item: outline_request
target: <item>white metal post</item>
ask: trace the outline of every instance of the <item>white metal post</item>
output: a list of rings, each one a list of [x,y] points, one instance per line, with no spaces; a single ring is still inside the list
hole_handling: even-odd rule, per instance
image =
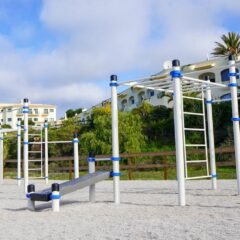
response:
[[[19,187],[21,184],[21,120],[18,120],[17,125],[17,181]]]
[[[184,163],[184,155],[183,134],[183,122],[182,101],[182,97],[181,80],[180,61],[178,60],[173,60],[172,63],[173,67],[173,71],[171,73],[172,78],[174,86],[174,116],[175,138],[176,151],[177,173],[178,184],[179,198],[179,205],[181,206],[185,206],[186,202],[185,197],[185,184]]]
[[[240,137],[239,120],[240,122],[238,107],[238,92],[237,94],[238,85],[236,79],[236,74],[235,61],[234,56],[230,55],[229,58],[229,70],[230,82],[229,86],[231,90],[232,108],[232,118],[233,124],[234,138],[235,154],[236,164],[237,182],[238,194],[240,194]]]
[[[0,128],[0,184],[3,184],[4,174],[4,165],[3,160],[4,156],[3,158],[4,154],[3,141],[3,134],[1,126]]]
[[[23,109],[24,121],[24,187],[25,193],[27,193],[28,179],[28,146],[29,142],[28,141],[28,119],[29,107],[29,103],[28,99],[25,98],[24,101]]]
[[[74,153],[74,175],[75,179],[78,178],[79,178],[79,158],[78,143],[79,143],[78,136],[79,135],[75,134],[73,136]]]
[[[52,196],[51,194],[52,202],[52,208],[53,212],[59,212],[60,210],[60,185],[57,183],[53,183],[51,188],[52,190]]]
[[[111,101],[112,121],[112,152],[113,170],[112,174],[113,178],[114,198],[114,202],[117,204],[121,203],[120,202],[120,177],[119,160],[120,162],[119,153],[119,145],[118,124],[118,108],[117,89],[117,85],[118,87],[117,80],[117,76],[115,75],[111,75],[110,79],[111,95]]]
[[[48,175],[48,153],[49,155],[48,150],[48,124],[47,120],[45,120],[44,125],[44,130],[45,146],[44,144],[45,148],[45,156],[44,154],[45,158],[45,183],[48,184],[48,178],[49,180]]]
[[[206,97],[207,113],[208,131],[209,146],[210,158],[211,172],[212,182],[212,189],[215,190],[217,189],[217,180],[216,167],[215,150],[214,131],[213,124],[212,105],[212,98],[211,89],[209,85],[206,90]],[[207,79],[206,79],[206,80],[210,81]]]
[[[90,150],[88,159],[89,169],[89,173],[92,174],[90,173],[95,173],[95,154],[92,150],[91,152]],[[89,201],[91,202],[95,202],[95,184],[91,185],[90,184],[89,191]]]

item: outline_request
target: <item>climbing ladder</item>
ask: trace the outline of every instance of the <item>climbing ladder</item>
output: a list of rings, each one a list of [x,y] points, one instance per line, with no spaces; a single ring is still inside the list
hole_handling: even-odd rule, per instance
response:
[[[198,179],[211,178],[209,171],[208,149],[207,140],[206,125],[205,106],[205,102],[204,93],[203,91],[198,95],[202,95],[197,97],[187,96],[182,95],[183,128],[183,138],[184,150],[185,170],[185,179]],[[184,111],[184,99],[189,99],[197,102],[201,102],[202,106],[201,112],[190,112]],[[186,126],[185,121],[186,116],[197,116],[202,119],[202,127],[198,128],[195,128]],[[193,166],[199,166],[200,163],[205,169],[205,174],[200,176],[189,176],[188,167]],[[202,138],[204,142],[196,143],[188,143],[186,134],[191,132],[194,133],[194,132],[198,132],[199,134],[203,134]],[[203,155],[203,159],[193,159],[194,157],[190,159],[187,157],[190,155],[189,151],[195,149],[203,149],[204,151]],[[192,152],[190,156],[193,156]]]
[[[43,175],[43,135],[42,137],[43,130],[42,126],[38,127],[34,126],[33,129],[35,130],[34,133],[29,133],[29,175],[29,179],[44,178]]]

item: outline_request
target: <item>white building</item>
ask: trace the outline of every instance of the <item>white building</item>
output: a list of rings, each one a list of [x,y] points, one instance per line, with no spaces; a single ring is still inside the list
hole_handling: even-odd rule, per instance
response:
[[[194,63],[182,66],[181,69],[183,73],[188,73],[188,76],[205,80],[205,77],[208,76],[212,82],[228,84],[229,80],[228,72],[229,74],[228,64],[228,60],[225,56],[220,58],[215,58],[209,59],[205,61]],[[172,102],[169,102],[169,97],[164,96],[164,93],[159,91],[149,90],[144,89],[140,88],[135,88],[131,87],[122,92],[118,94],[118,107],[120,111],[130,111],[135,108],[140,106],[143,100],[147,101],[154,106],[161,105],[169,107],[172,107]],[[230,89],[217,88],[212,90],[213,99],[226,99],[230,98]],[[165,78],[169,76],[172,69],[171,63],[172,62],[168,61],[163,64],[163,70],[152,76],[160,76],[157,78]],[[108,99],[99,104],[84,112],[80,114],[80,120],[86,120],[89,115],[94,107],[100,107],[111,101]],[[240,69],[240,56],[236,61]],[[240,85],[239,77],[238,75],[237,80]],[[239,72],[238,67],[235,71]]]
[[[56,121],[56,107],[55,105],[43,104],[35,104],[29,103],[29,120],[31,120],[38,126],[44,123],[45,119],[46,120],[50,123]],[[0,103],[0,120],[2,125],[6,124],[11,126],[14,130],[16,127],[18,119],[19,120],[23,120],[22,105],[23,107],[22,103],[17,104],[5,103]]]

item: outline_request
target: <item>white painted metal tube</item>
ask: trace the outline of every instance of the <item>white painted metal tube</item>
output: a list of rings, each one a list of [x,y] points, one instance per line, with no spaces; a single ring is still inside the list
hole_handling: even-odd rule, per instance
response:
[[[235,62],[233,56],[230,56],[229,59],[229,69],[230,79],[230,83],[229,85],[231,90],[232,106],[232,118],[233,122],[234,140],[235,154],[236,166],[237,180],[237,184],[238,194],[240,194],[240,135],[239,122],[239,118],[238,103],[237,83],[235,73],[236,73]]]
[[[21,122],[22,121],[18,120],[17,125],[17,181],[19,187],[21,184]]]
[[[119,154],[119,144],[118,123],[118,108],[117,89],[117,85],[118,87],[117,80],[117,76],[115,75],[111,75],[110,79],[111,93],[111,102],[112,122],[112,151],[113,171],[113,182],[114,198],[114,202],[117,204],[121,203],[120,202],[120,176],[119,159],[120,161]]]
[[[91,153],[90,151],[88,160],[89,172],[90,174],[95,172],[95,155],[92,151]],[[95,202],[95,184],[91,185],[89,187],[89,201],[91,202]]]
[[[52,202],[52,208],[53,212],[59,212],[60,210],[60,187],[58,183],[53,183],[52,186],[52,196],[51,194]]]
[[[24,99],[23,111],[24,119],[24,187],[25,193],[27,193],[28,179],[28,143],[28,119],[29,107],[29,103],[28,99]]]
[[[49,156],[48,149],[48,124],[47,120],[45,120],[44,125],[44,130],[45,146],[44,144],[45,156],[44,154],[45,158],[45,183],[48,184],[49,177],[48,162],[48,154]]]
[[[218,83],[208,82],[208,83],[204,80],[196,79],[198,78],[188,77],[184,76],[183,79],[193,81],[207,85],[206,84],[206,83],[211,86],[213,86],[227,88],[227,85]]]
[[[173,60],[173,70],[172,75],[174,86],[174,116],[175,138],[176,151],[177,171],[178,187],[179,197],[179,204],[180,206],[184,206],[186,205],[185,194],[185,184],[184,163],[184,156],[183,135],[183,122],[182,101],[181,80],[180,75],[181,77],[180,68],[180,64],[179,60]]]
[[[111,158],[95,158],[95,161],[111,161]]]
[[[3,141],[3,135],[2,128],[0,128],[0,184],[3,184],[4,174],[4,167],[3,158],[4,154]]]
[[[74,134],[73,138],[74,152],[74,175],[75,179],[78,178],[79,178],[79,157],[78,144],[79,142],[77,134]]]
[[[49,141],[46,143],[51,144],[59,144],[68,143],[72,143],[72,141]],[[37,144],[45,144],[45,140],[44,142],[29,142],[29,144],[34,144],[32,145]]]
[[[216,167],[215,150],[214,131],[213,124],[212,105],[212,98],[211,89],[209,86],[206,91],[206,96],[207,114],[208,132],[209,145],[210,159],[211,172],[212,182],[212,189],[215,190],[217,189],[217,178]]]

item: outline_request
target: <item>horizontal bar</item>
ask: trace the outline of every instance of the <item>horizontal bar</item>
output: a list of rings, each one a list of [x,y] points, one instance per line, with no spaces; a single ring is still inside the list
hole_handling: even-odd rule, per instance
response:
[[[183,79],[192,81],[204,84],[206,86],[210,86],[208,85],[212,86],[216,86],[225,88],[229,87],[227,85],[218,83],[209,82],[209,81],[207,82],[206,80],[202,80],[195,78],[191,77],[183,76]]]
[[[205,115],[202,113],[197,113],[187,112],[183,112],[184,114],[189,115],[203,116]]]
[[[28,162],[42,162],[42,160],[39,160],[32,159],[28,160]]]
[[[29,142],[29,144],[35,145],[39,144],[39,145],[43,143],[44,142]]]
[[[209,161],[207,160],[188,160],[185,162],[190,163],[203,163],[203,162],[207,163]]]
[[[72,143],[72,141],[49,141],[46,143],[51,144],[65,143]],[[29,144],[45,144],[45,142],[29,142]]]
[[[193,100],[197,100],[202,101],[202,98],[191,97],[187,96],[181,96],[184,98]]]
[[[184,128],[184,130],[189,131],[205,131],[205,129],[195,128]]]
[[[42,136],[42,134],[27,134],[30,136]]]
[[[28,178],[33,180],[36,179],[46,179],[43,177],[30,177]]]
[[[42,153],[42,151],[27,151],[30,153]]]
[[[33,169],[27,169],[30,171],[41,171],[43,169],[41,168],[37,168]]]
[[[111,158],[95,158],[95,161],[111,161]]]
[[[207,175],[205,176],[201,176],[193,177],[189,177],[185,178],[186,180],[197,179],[211,178],[211,175]]]
[[[186,147],[206,147],[206,144],[185,144]]]

